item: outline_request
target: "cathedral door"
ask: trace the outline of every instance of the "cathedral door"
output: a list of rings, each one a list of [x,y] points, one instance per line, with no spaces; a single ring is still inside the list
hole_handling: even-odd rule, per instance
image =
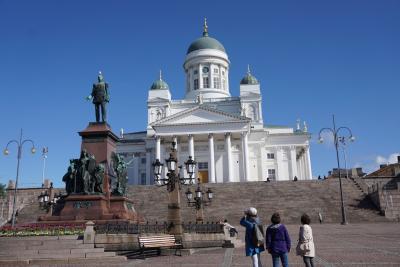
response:
[[[198,178],[199,178],[201,183],[208,183],[208,170],[200,170],[202,171],[198,171]]]

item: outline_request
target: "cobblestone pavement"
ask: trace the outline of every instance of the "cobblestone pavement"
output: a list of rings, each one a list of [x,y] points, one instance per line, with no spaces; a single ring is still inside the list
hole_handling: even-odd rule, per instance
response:
[[[400,267],[400,223],[382,223],[380,224],[351,224],[347,225],[333,224],[311,225],[313,229],[316,248],[316,255],[314,262],[316,267],[358,267],[365,266],[370,267],[374,266],[393,267]],[[240,267],[251,266],[251,259],[245,256],[244,247],[232,249],[221,249],[201,251],[189,256],[177,257],[179,256],[168,256],[149,258],[142,262],[137,262],[134,266],[163,267],[171,266],[182,267],[226,267],[231,266]],[[301,257],[295,255],[294,248],[289,255],[289,262],[291,267],[304,266]],[[289,225],[288,228],[292,241],[294,247],[297,240],[299,226],[295,225]],[[269,254],[265,252],[261,254],[263,266],[268,267],[272,266],[272,262]],[[243,239],[244,235],[243,231],[239,231],[239,237]]]
[[[380,223],[378,224],[353,224],[345,225],[333,224],[311,225],[313,229],[316,248],[316,255],[314,262],[316,267],[359,267],[363,266],[368,267],[376,266],[391,267],[400,267],[400,223]],[[188,256],[168,256],[152,257],[145,260],[129,260],[122,265],[106,265],[110,266],[167,267],[246,267],[251,266],[251,261],[249,257],[245,257],[244,247],[230,249],[225,249],[221,248],[200,250],[193,254]],[[289,266],[293,267],[304,266],[301,257],[296,256],[293,249],[289,255]],[[294,248],[298,235],[298,225],[289,225],[288,228]],[[269,254],[265,252],[261,254],[263,267],[272,267],[272,262]],[[244,234],[243,230],[239,228],[239,238],[244,238]],[[73,265],[52,265],[60,267],[69,267]],[[96,266],[106,266],[99,262]],[[83,267],[88,265],[78,265]]]

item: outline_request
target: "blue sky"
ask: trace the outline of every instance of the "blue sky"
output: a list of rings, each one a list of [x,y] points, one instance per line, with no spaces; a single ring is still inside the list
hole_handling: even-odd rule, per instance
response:
[[[317,145],[316,136],[320,128],[331,126],[331,116],[335,113],[338,126],[349,126],[358,140],[347,148],[348,165],[372,169],[400,152],[399,138],[400,60],[400,1],[392,0],[280,1],[121,1],[35,1],[0,0],[0,87],[2,98],[0,108],[0,146],[4,147],[10,139],[18,138],[20,128],[24,128],[24,137],[33,139],[38,148],[49,146],[46,174],[60,186],[70,158],[79,157],[80,139],[77,133],[94,119],[93,106],[83,99],[89,94],[98,70],[102,70],[111,90],[111,101],[109,107],[109,123],[117,134],[122,127],[127,132],[144,130],[146,126],[146,103],[148,88],[157,77],[159,68],[163,70],[163,76],[170,86],[174,100],[182,98],[184,93],[184,75],[182,64],[189,44],[201,35],[203,18],[207,16],[210,35],[218,39],[225,47],[231,62],[230,77],[231,95],[239,95],[239,82],[250,63],[253,73],[262,84],[264,123],[295,126],[297,117],[308,122],[309,131],[313,133],[311,156],[314,176],[326,174],[336,164],[333,144]],[[21,165],[21,182],[24,187],[41,184],[42,158],[39,153],[32,156],[29,152],[29,147],[25,145]],[[12,146],[8,157],[0,156],[0,182],[5,183],[16,174],[16,147]]]

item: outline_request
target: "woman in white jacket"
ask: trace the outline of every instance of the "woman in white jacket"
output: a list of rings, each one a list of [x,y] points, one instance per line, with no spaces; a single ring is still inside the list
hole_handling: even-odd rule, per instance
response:
[[[306,249],[306,251],[302,252],[301,255],[305,264],[306,267],[314,267],[313,260],[315,256],[315,248],[313,238],[312,229],[309,224],[310,224],[310,218],[307,214],[303,214],[301,217],[301,221],[302,225],[300,226],[299,235],[299,244],[305,244],[303,245]]]

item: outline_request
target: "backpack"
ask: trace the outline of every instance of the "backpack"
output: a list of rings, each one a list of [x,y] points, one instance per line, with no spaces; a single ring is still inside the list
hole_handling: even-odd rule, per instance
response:
[[[253,231],[252,239],[254,247],[259,247],[263,245],[265,240],[264,235],[263,226],[258,224],[254,224]]]

